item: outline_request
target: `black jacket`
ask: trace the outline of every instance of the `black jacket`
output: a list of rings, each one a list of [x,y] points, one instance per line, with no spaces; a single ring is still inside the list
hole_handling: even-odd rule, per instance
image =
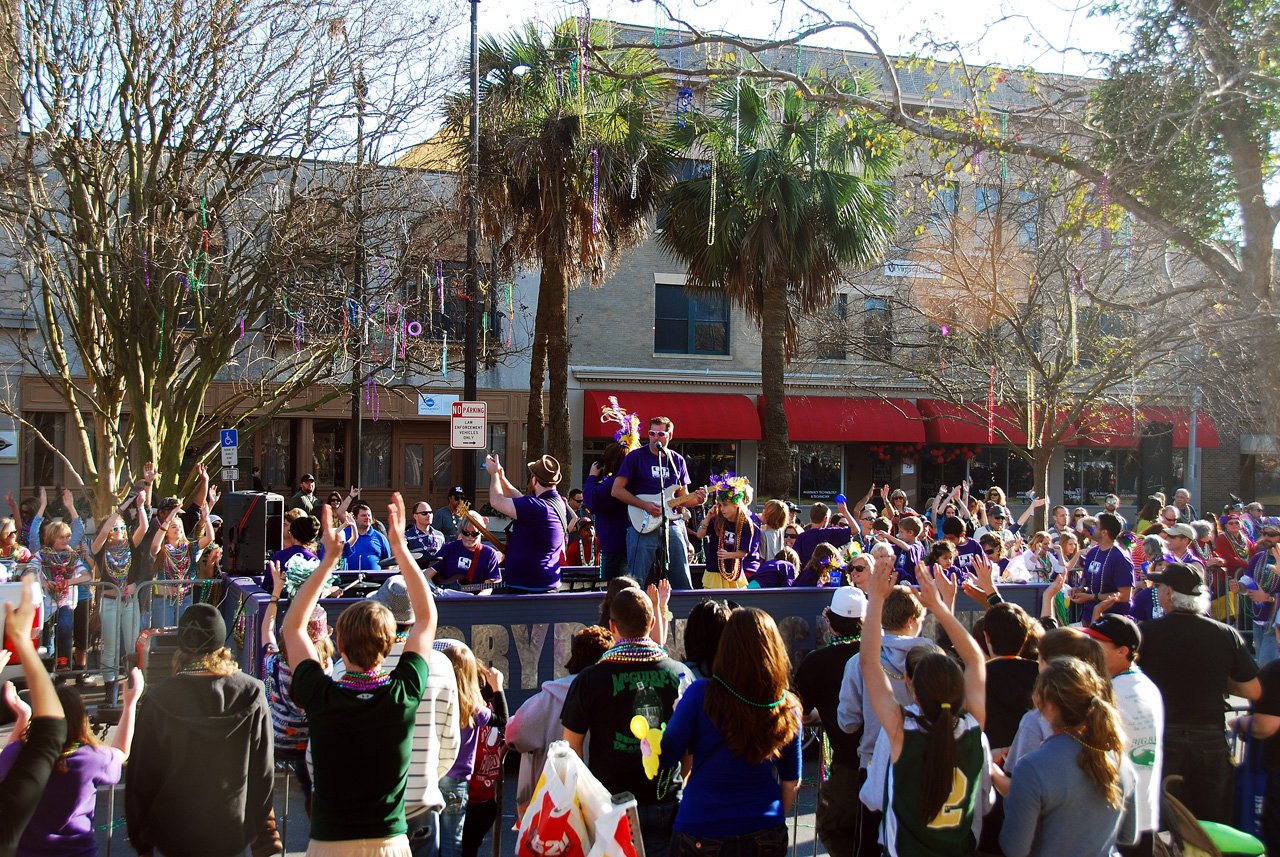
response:
[[[135,736],[126,773],[126,814],[129,838],[140,855],[156,847],[165,854],[195,857],[225,857],[241,853],[264,830],[272,806],[273,744],[270,715],[263,684],[242,672],[230,676],[178,675],[146,689],[139,703]]]

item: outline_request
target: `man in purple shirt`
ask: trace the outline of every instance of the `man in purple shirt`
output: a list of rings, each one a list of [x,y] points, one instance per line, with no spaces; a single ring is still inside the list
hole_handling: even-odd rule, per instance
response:
[[[560,464],[555,458],[546,455],[528,464],[531,495],[526,497],[508,481],[496,455],[486,457],[485,467],[490,474],[490,505],[499,513],[512,519],[504,577],[511,594],[554,592],[560,584],[560,558],[566,542],[568,513],[566,503],[554,489],[560,479]]]
[[[640,499],[640,495],[661,495],[664,490],[674,488],[674,496],[682,497],[688,494],[689,477],[685,459],[670,449],[669,444],[674,434],[674,425],[669,418],[658,416],[649,421],[649,444],[635,449],[626,456],[614,481],[611,495],[625,504],[644,510],[653,517],[664,514],[664,509],[656,502]],[[693,588],[688,567],[688,545],[683,519],[678,516],[649,533],[642,534],[633,527],[627,529],[627,566],[629,573],[644,583],[660,550],[666,550],[666,576],[674,589],[689,590]],[[696,499],[699,504],[705,502],[706,488],[698,488]]]
[[[1131,610],[1134,582],[1134,565],[1129,552],[1115,542],[1123,528],[1117,516],[1105,512],[1098,515],[1094,533],[1095,544],[1084,556],[1081,566],[1083,573],[1082,585],[1072,590],[1070,599],[1084,607],[1083,621],[1087,625],[1104,613],[1128,614]]]

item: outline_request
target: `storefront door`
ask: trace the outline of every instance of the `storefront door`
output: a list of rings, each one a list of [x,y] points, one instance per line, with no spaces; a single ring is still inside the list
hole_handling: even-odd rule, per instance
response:
[[[399,424],[396,459],[398,466],[395,476],[397,487],[403,494],[407,503],[427,500],[435,510],[445,503],[448,490],[456,484],[459,472],[455,452],[450,446],[448,422],[434,421],[404,421]]]

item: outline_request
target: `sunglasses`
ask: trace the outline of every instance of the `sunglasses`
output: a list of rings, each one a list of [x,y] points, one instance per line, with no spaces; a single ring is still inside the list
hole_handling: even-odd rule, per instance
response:
[[[426,516],[431,514],[431,510],[421,510],[419,511],[415,511],[414,514],[417,515]]]
[[[864,517],[860,519],[863,522],[874,522],[876,519],[873,517]]]
[[[989,556],[994,556],[996,552],[994,549],[984,548],[984,553]]]
[[[1169,524],[1173,524],[1178,520],[1175,518],[1171,518],[1165,517],[1161,519],[1164,523]]]
[[[794,540],[799,537],[798,536],[793,534],[788,534],[783,537],[787,540]]]
[[[479,532],[474,530],[460,530],[462,537],[475,537],[479,535]]]
[[[1086,515],[1082,513],[1076,513],[1072,515],[1076,519],[1080,519],[1086,517]]]
[[[665,431],[656,431],[652,430],[648,432],[650,437],[665,437],[669,435],[669,432]]]
[[[870,569],[868,566],[860,564],[854,564],[849,567],[854,570],[864,573],[869,573]]]
[[[990,515],[990,519],[994,521],[1002,521],[1007,520],[1003,516],[995,515]]]

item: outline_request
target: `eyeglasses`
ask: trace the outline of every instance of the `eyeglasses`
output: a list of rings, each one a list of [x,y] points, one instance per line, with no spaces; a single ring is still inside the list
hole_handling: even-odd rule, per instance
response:
[[[1074,513],[1072,518],[1079,519],[1086,517],[1087,516],[1083,513]]]
[[[421,510],[413,512],[416,515],[427,516],[431,514],[431,510],[427,509],[428,510]]]
[[[479,532],[474,530],[461,530],[461,535],[464,537],[475,537],[479,535]]]
[[[1226,521],[1227,526],[1240,526],[1241,522],[1237,520]]]
[[[874,522],[876,518],[872,517],[864,517],[860,519],[863,522]]]
[[[870,569],[867,565],[855,564],[851,565],[851,569],[864,573],[869,573]]]
[[[1003,516],[997,515],[990,515],[990,519],[994,521],[1002,521],[1007,520]]]
[[[112,532],[126,532],[127,528],[123,525],[117,525],[112,527]],[[6,536],[10,534],[7,532],[1,535]]]
[[[795,540],[798,536],[794,534],[786,534],[784,537],[785,540]]]
[[[650,437],[665,437],[669,435],[669,432],[665,431],[660,431],[650,430],[648,433]]]
[[[989,556],[993,556],[997,553],[994,549],[984,548],[984,553]]]
[[[1176,518],[1162,517],[1161,520],[1166,524],[1172,524],[1176,523],[1177,519]]]

